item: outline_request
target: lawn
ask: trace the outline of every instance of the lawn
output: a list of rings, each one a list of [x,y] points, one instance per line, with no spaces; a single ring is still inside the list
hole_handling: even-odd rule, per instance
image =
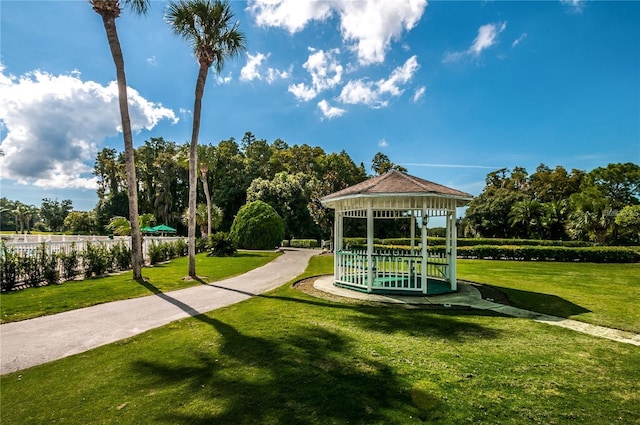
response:
[[[141,284],[133,280],[131,272],[105,277],[66,282],[62,284],[0,294],[0,319],[2,323],[16,321],[81,308],[106,302],[150,295],[157,291],[166,292],[201,284],[197,281],[183,279],[188,273],[188,257],[184,257],[143,269],[143,275],[149,284]],[[208,283],[240,274],[268,263],[280,254],[274,252],[240,251],[239,256],[227,258],[208,257],[203,253],[196,256],[196,269],[199,276]]]
[[[514,304],[525,309],[619,329],[640,333],[640,309],[637,304],[640,299],[640,264],[606,264],[584,263],[494,261],[482,260],[458,260],[458,278],[489,284],[506,293]]]
[[[96,423],[105,424],[392,424],[419,423],[580,424],[640,423],[640,348],[522,319],[510,318],[472,310],[425,310],[396,307],[337,303],[313,297],[285,285],[269,293],[211,313],[186,319],[132,338],[65,359],[1,377],[2,425],[55,423],[76,424]],[[306,275],[331,273],[332,257],[313,257]]]

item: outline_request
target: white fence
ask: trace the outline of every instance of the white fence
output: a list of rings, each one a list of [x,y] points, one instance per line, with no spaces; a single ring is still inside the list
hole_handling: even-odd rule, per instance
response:
[[[9,235],[3,235],[2,238],[7,248],[22,256],[27,255],[34,255],[44,242],[45,249],[48,254],[61,253],[67,253],[74,249],[80,252],[85,250],[87,242],[102,244],[105,248],[110,249],[122,241],[127,247],[131,248],[131,238],[128,236],[117,236],[112,238],[105,236],[58,235]],[[150,245],[154,243],[174,242],[180,240],[187,240],[183,237],[169,237],[143,236],[143,256],[147,258]],[[4,255],[1,251],[0,255]]]
[[[396,290],[406,292],[422,292],[426,283],[421,278],[423,260],[420,255],[412,255],[404,251],[376,249],[372,257],[373,279],[371,285],[372,289]],[[363,290],[368,290],[368,263],[367,252],[363,250],[343,251],[337,252],[337,271],[336,282]],[[448,275],[448,264],[444,253],[429,252],[426,266],[427,278],[446,279]]]

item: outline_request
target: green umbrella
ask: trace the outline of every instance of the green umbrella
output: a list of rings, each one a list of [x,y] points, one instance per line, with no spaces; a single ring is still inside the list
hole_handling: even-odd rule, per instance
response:
[[[144,233],[157,233],[157,231],[150,227],[144,227],[139,230]]]
[[[151,229],[157,232],[171,233],[175,233],[177,232],[176,229],[173,228],[163,224],[162,224],[151,228]]]

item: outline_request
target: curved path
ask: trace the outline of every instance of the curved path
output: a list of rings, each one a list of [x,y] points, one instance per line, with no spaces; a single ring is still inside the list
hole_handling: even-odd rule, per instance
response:
[[[93,348],[133,336],[183,318],[196,315],[239,302],[277,287],[301,274],[305,270],[311,256],[319,251],[300,249],[290,249],[270,263],[239,276],[190,288],[138,298],[112,302],[34,319],[0,325],[0,374],[9,373],[89,350]]]

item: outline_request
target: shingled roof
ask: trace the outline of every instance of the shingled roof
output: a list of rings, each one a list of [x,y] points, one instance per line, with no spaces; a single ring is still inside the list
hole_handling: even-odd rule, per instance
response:
[[[367,180],[339,191],[323,197],[321,201],[328,201],[343,198],[357,196],[370,196],[378,194],[393,195],[421,195],[430,194],[470,201],[473,195],[454,189],[392,169],[384,174]]]

